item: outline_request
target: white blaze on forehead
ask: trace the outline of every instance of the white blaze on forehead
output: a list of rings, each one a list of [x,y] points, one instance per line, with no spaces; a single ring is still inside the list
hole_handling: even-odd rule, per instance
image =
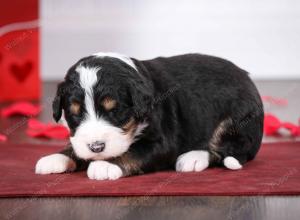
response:
[[[109,57],[116,58],[120,60],[133,68],[137,71],[137,69],[134,63],[130,57],[120,54],[116,53],[109,52],[105,53],[104,52],[100,52],[92,55],[95,55],[93,56],[102,57]]]
[[[80,79],[80,83],[81,87],[85,90],[85,101],[86,109],[90,118],[96,119],[96,115],[94,107],[93,88],[97,81],[97,73],[100,69],[100,67],[98,68],[92,68],[84,67],[80,65],[80,66],[77,67],[76,70],[79,74]]]

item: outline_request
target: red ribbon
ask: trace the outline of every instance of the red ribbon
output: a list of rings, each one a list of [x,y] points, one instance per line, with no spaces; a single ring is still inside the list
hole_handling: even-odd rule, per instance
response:
[[[279,134],[279,130],[280,128],[284,128],[288,130],[289,131],[291,136],[300,136],[300,126],[292,123],[290,122],[282,122],[275,116],[271,114],[265,114],[264,123],[264,134],[268,136],[275,135]]]

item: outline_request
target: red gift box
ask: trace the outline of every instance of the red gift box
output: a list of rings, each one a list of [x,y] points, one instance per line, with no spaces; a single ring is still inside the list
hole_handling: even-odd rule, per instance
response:
[[[23,1],[11,0],[9,1],[1,1],[0,4],[1,11],[0,16],[0,101],[29,100],[37,100],[40,96],[39,58],[39,39],[38,16],[38,0],[27,0]]]

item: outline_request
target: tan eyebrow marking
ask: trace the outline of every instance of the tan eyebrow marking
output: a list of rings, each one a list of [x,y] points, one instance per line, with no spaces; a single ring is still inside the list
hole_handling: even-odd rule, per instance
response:
[[[71,113],[76,114],[74,115],[78,115],[80,111],[80,104],[77,102],[72,102],[71,105],[70,109]]]
[[[108,111],[114,108],[115,108],[116,104],[117,104],[116,100],[113,99],[109,97],[105,97],[107,98],[104,98],[102,102],[101,103],[101,104],[105,109],[106,110]]]

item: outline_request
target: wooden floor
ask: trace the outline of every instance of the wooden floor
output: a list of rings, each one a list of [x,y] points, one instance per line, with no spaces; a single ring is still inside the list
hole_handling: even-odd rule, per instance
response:
[[[51,220],[66,219],[112,219],[119,220],[124,219],[129,220],[142,219],[157,220],[161,219],[165,220],[184,219],[194,220],[199,219],[206,219],[229,220],[236,219],[253,220],[266,219],[275,220],[292,219],[299,220],[300,212],[300,201],[299,197],[200,197],[135,197],[103,198],[96,197],[86,198],[38,198],[16,199],[1,199],[0,202],[1,211],[0,215],[1,219],[31,219],[47,219]]]
[[[153,197],[145,196],[143,197],[103,197],[69,198],[65,197],[57,198],[38,198],[34,197],[26,198],[4,198],[0,199],[0,219],[56,219],[117,219],[128,219],[132,220],[137,219],[152,219],[156,220],[163,219],[221,219],[225,220],[238,219],[262,219],[266,220],[287,219],[300,219],[300,196],[224,196],[213,196],[181,197],[177,196],[169,197],[164,196],[160,197],[155,196]],[[296,123],[300,115],[300,81],[265,81],[263,82],[256,82],[261,94],[267,96],[271,95],[287,99],[289,102],[288,106],[282,107],[271,105],[265,105],[266,112],[270,112],[274,113],[284,120],[288,120]],[[22,118],[15,118],[1,120],[0,128],[0,132],[8,134],[10,142],[15,143],[50,144],[58,143],[62,144],[62,141],[48,141],[37,139],[28,138],[24,132],[26,125],[26,119]],[[42,104],[44,112],[39,116],[43,121],[47,121],[51,120],[51,104],[55,90],[55,83],[44,83]],[[265,142],[282,140],[289,141],[295,140],[286,136],[285,138],[264,138]]]

